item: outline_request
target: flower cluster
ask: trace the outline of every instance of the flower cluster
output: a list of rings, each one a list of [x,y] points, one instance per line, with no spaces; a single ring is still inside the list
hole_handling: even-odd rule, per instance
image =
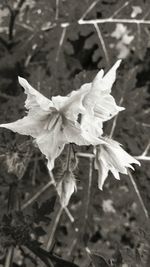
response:
[[[58,96],[48,99],[36,90],[24,79],[19,77],[19,83],[24,88],[27,98],[25,102],[25,106],[28,111],[27,116],[15,122],[6,124],[1,124],[0,127],[4,127],[24,135],[29,135],[35,138],[38,146],[41,151],[46,157],[48,161],[48,169],[51,171],[54,167],[54,161],[61,153],[65,145],[65,144],[74,143],[80,146],[83,145],[89,145],[98,146],[96,157],[95,165],[99,172],[99,188],[102,189],[104,182],[107,177],[109,169],[112,172],[116,179],[119,179],[119,172],[127,174],[127,167],[134,168],[130,165],[133,163],[139,164],[139,162],[122,149],[118,143],[109,138],[103,137],[103,122],[108,121],[125,108],[117,106],[115,100],[111,94],[111,90],[116,78],[116,71],[122,61],[118,60],[108,72],[104,76],[104,71],[100,70],[92,82],[90,83],[83,84],[80,89],[73,91],[68,96]]]

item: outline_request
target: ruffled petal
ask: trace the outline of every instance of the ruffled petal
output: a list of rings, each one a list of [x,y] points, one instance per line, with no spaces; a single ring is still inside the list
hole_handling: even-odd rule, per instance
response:
[[[119,173],[126,174],[127,174],[127,168],[131,168],[134,169],[132,165],[130,164],[136,164],[140,165],[140,164],[137,160],[122,149],[119,143],[109,138],[101,138],[107,143],[99,145],[96,151],[95,166],[95,167],[98,171],[98,180],[99,188],[102,189],[104,183],[107,177],[109,171],[111,171],[115,178],[119,180],[120,178]]]
[[[104,77],[104,71],[100,70],[94,79],[92,83],[93,84],[89,84],[89,88],[83,100],[83,105],[85,106],[89,113],[93,114],[97,117],[101,118],[101,120],[106,121],[110,119],[118,113],[119,111],[124,110],[124,108],[117,106],[113,96],[110,95],[112,86],[115,81],[116,77],[116,71],[119,66],[121,62],[119,59]]]
[[[103,78],[103,74],[104,74],[103,70],[102,70],[98,73],[93,81],[92,85],[92,89],[93,91],[97,91],[102,90],[100,91],[105,91],[105,93],[109,94],[111,93],[111,89],[116,79],[116,71],[120,65],[121,64],[121,60],[118,60],[106,74]]]
[[[48,130],[43,131],[40,136],[39,135],[37,139],[36,137],[36,142],[38,146],[41,151],[46,157],[48,161],[48,169],[51,171],[54,167],[54,162],[56,158],[60,155],[63,149],[65,144],[67,143],[62,130],[62,120],[60,116],[59,119],[57,115],[56,114],[55,124],[54,122],[54,118],[53,120],[49,122]]]
[[[84,106],[83,105],[83,99],[87,92],[87,88],[83,87],[82,90],[72,91],[69,95],[64,97],[60,96],[52,97],[52,102],[53,102],[55,107],[63,116],[69,120],[74,121],[76,121],[78,117],[78,114],[84,114],[86,111]]]
[[[78,145],[89,145],[91,144],[90,141],[85,138],[84,139],[83,133],[79,124],[77,122],[76,124],[71,121],[67,120],[66,121],[65,126],[63,130],[64,135],[67,141],[67,143],[74,143]]]
[[[31,86],[26,79],[19,77],[18,76],[18,80],[20,84],[24,89],[26,94],[27,94],[27,98],[25,102],[25,106],[27,109],[40,108],[45,111],[49,111],[49,108],[52,107],[53,107],[53,105],[52,101],[47,98],[40,93]]]
[[[1,124],[0,127],[6,128],[10,130],[11,130],[16,133],[16,132],[23,135],[30,135],[35,138],[41,134],[42,130],[46,123],[46,118],[42,120],[37,120],[32,117],[28,116],[27,116],[23,118],[18,120],[15,122],[5,124]]]
[[[130,155],[123,149],[119,143],[109,138],[105,138],[107,145],[105,143],[105,154],[107,150],[107,154],[109,155],[110,161],[113,165],[113,166],[121,172],[124,173],[126,173],[126,167],[128,167],[134,169],[131,164],[136,164],[140,166],[140,162]]]
[[[89,135],[89,139],[91,135],[92,139],[93,137],[97,138],[94,140],[97,142],[96,140],[103,134],[103,125],[102,120],[94,116],[87,113],[87,114],[82,116],[81,121],[81,125],[82,131],[87,133]],[[96,144],[94,143],[90,143],[94,145]]]
[[[117,106],[117,105],[113,96],[109,95],[102,95],[100,100],[96,102],[94,109],[94,115],[99,118],[103,121],[106,121],[110,119],[116,115],[121,111],[125,109],[124,107]]]

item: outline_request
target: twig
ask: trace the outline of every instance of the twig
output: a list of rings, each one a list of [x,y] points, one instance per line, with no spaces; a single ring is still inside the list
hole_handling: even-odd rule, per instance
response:
[[[146,219],[150,219],[149,218],[148,212],[144,204],[143,200],[136,184],[132,175],[130,171],[128,169],[128,174],[132,185],[134,189],[140,204],[145,215]]]
[[[89,160],[89,174],[88,185],[87,196],[86,200],[85,213],[85,220],[84,224],[86,224],[88,217],[88,212],[90,200],[91,188],[92,182],[92,178],[93,168],[92,163],[93,165],[93,160],[91,157]]]
[[[89,172],[88,179],[87,192],[85,201],[84,210],[84,217],[82,225],[82,228],[79,232],[78,227],[76,230],[75,228],[76,236],[73,240],[72,244],[67,254],[67,257],[70,257],[76,246],[79,238],[80,238],[82,234],[83,236],[86,230],[86,225],[88,218],[88,213],[90,201],[91,189],[92,182],[93,166],[92,167],[93,162],[93,158],[90,157],[89,160]]]
[[[55,233],[60,220],[61,214],[62,216],[63,208],[64,207],[60,206],[57,213],[55,220],[55,223],[54,221],[52,229],[50,229],[50,232],[46,246],[46,249],[49,251],[53,241],[54,235]]]
[[[46,185],[41,188],[36,194],[25,203],[22,205],[21,210],[24,210],[25,209],[33,203],[37,198],[41,196],[41,194],[43,194],[52,184],[53,186],[53,181],[49,181]]]
[[[147,156],[147,154],[150,148],[150,142],[149,142],[144,151],[140,156],[135,156],[136,159],[144,161],[150,161],[150,156]]]
[[[38,164],[37,155],[35,155],[35,159],[33,169],[32,176],[31,181],[32,179],[32,186],[34,186],[36,182],[36,174],[38,166],[37,162]]]
[[[91,153],[87,153],[77,152],[76,155],[78,157],[91,158],[95,158],[95,155]]]
[[[143,161],[150,161],[150,156],[135,156],[136,159]]]
[[[56,0],[56,7],[55,20],[58,20],[59,14],[59,0]]]
[[[113,23],[120,23],[125,24],[123,23],[130,24],[137,24],[150,25],[150,20],[138,19],[129,19],[123,18],[125,19],[109,18],[105,18],[103,19],[99,19],[85,20],[81,20],[83,19],[78,20],[78,24],[80,25],[91,24],[98,24]]]
[[[59,56],[61,49],[62,46],[64,41],[67,29],[67,26],[65,26],[64,28],[63,26],[61,37],[59,43],[59,45],[56,56],[56,62],[58,62],[59,58]]]
[[[150,148],[150,142],[149,142],[141,156],[146,156]]]
[[[14,247],[12,246],[11,245],[8,249],[6,256],[5,263],[4,262],[4,267],[11,267],[12,265],[13,258],[14,252]]]
[[[110,18],[113,18],[121,12],[119,11],[121,11],[126,7],[129,5],[129,1],[128,1],[124,3],[121,7],[116,10]]]
[[[95,28],[97,34],[100,41],[100,43],[102,47],[105,57],[107,65],[109,66],[110,64],[109,56],[107,51],[105,43],[101,32],[99,27],[97,23],[94,23],[93,25]]]
[[[100,0],[95,0],[88,8],[84,13],[80,19],[81,20],[83,20],[87,15],[96,5]]]
[[[117,121],[119,114],[119,112],[115,117],[112,124],[111,130],[109,136],[111,139],[113,135],[116,127]],[[120,105],[121,105],[123,101],[123,97],[121,97],[119,104]]]

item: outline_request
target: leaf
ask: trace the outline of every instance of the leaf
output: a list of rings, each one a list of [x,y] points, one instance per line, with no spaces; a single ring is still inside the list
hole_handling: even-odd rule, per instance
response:
[[[102,256],[97,254],[91,253],[89,254],[93,264],[95,267],[110,267],[110,266]]]
[[[40,226],[35,228],[34,227],[34,231],[35,233],[38,237],[46,235],[46,233],[42,227]]]
[[[33,207],[34,219],[36,223],[45,222],[49,222],[50,220],[50,218],[46,215],[50,215],[54,210],[54,208],[56,200],[56,196],[52,196],[54,197],[51,197],[51,199],[49,199],[44,202],[39,206],[37,202],[33,205]]]
[[[122,255],[119,249],[117,249],[113,256],[113,259],[110,260],[113,260],[113,265],[111,266],[118,267],[122,267],[123,262]]]

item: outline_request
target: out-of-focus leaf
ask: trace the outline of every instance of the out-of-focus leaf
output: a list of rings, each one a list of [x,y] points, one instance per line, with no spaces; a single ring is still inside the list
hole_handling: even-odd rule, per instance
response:
[[[54,196],[50,199],[49,199],[44,202],[39,206],[37,202],[33,205],[33,213],[34,219],[36,223],[43,222],[49,222],[50,220],[51,219],[47,216],[50,215],[54,210],[55,203],[56,199],[56,196]]]
[[[93,264],[95,267],[110,267],[110,266],[102,256],[97,254],[91,253],[89,254]]]

